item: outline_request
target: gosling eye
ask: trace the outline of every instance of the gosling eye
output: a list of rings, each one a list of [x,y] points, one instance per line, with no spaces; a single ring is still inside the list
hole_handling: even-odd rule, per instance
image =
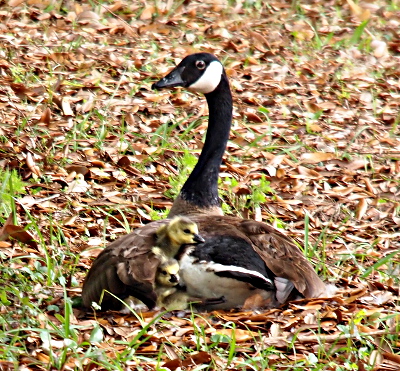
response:
[[[161,273],[162,275],[166,276],[168,274],[166,270],[162,270]]]
[[[182,231],[186,234],[190,234],[192,232],[188,229],[186,229]]]
[[[199,60],[195,62],[196,67],[200,70],[204,70],[206,66],[205,62],[203,60]]]

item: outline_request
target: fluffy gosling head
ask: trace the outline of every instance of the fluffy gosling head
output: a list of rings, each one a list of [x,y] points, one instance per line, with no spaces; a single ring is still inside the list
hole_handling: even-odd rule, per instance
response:
[[[160,264],[157,270],[156,279],[156,285],[164,287],[173,287],[179,284],[180,277],[179,274],[179,262],[175,259],[170,259]]]
[[[162,225],[156,232],[157,236],[157,246],[161,248],[168,257],[174,257],[182,245],[189,244],[204,242],[204,239],[200,236],[197,224],[188,218],[186,217],[178,216],[175,217],[167,224]]]

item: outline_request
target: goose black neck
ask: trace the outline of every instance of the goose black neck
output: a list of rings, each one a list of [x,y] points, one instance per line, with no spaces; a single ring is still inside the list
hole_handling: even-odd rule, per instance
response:
[[[204,145],[198,161],[194,169],[185,183],[180,193],[180,197],[184,200],[197,208],[204,209],[215,207],[220,207],[220,203],[218,193],[218,180],[222,158],[226,148],[229,137],[232,120],[232,97],[227,77],[224,73],[218,86],[212,93],[205,94],[209,109],[209,121],[208,128]]]

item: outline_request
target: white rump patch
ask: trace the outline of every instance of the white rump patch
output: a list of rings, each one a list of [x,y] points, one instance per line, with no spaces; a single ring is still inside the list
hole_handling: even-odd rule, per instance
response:
[[[206,94],[214,91],[221,81],[221,77],[223,72],[223,67],[221,63],[217,61],[212,61],[205,70],[199,79],[188,87],[188,89],[201,93]]]
[[[275,277],[274,281],[276,289],[276,298],[280,304],[285,303],[293,288],[294,288],[294,284],[289,280],[285,278],[281,277]]]

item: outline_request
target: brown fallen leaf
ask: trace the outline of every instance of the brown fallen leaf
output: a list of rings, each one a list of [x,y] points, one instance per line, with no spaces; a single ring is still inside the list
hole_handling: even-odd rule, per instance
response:
[[[32,248],[38,250],[38,246],[32,235],[21,227],[13,225],[7,225],[4,229],[7,234],[11,237],[20,242],[24,244],[26,244]]]
[[[191,366],[204,364],[208,364],[212,359],[211,355],[207,352],[199,352],[188,357],[183,360],[178,359],[174,359],[170,361],[164,363],[163,366],[171,370],[175,370],[179,368],[185,369],[186,368]]]
[[[25,86],[24,84],[20,83],[11,83],[10,86],[14,92],[20,99],[24,99],[29,96],[33,96],[36,95],[33,90]]]
[[[246,111],[242,113],[247,119],[250,122],[256,123],[260,123],[264,122],[262,118],[261,118],[256,114],[252,112]]]
[[[311,164],[328,161],[337,157],[332,153],[318,152],[314,152],[312,153],[303,153],[300,158],[300,160],[304,163]]]
[[[313,102],[306,101],[305,100],[304,105],[309,112],[314,113],[321,111],[322,111],[322,107],[321,107],[317,104]]]
[[[67,97],[63,97],[61,101],[61,105],[63,112],[65,116],[74,116],[74,113],[72,109],[68,98]]]
[[[46,108],[43,112],[38,122],[39,123],[43,123],[47,126],[49,126],[51,121],[51,111],[49,107],[46,107]]]
[[[120,158],[117,162],[118,165],[124,168],[125,167],[127,167],[131,165],[131,162],[127,156],[124,156]]]
[[[35,174],[39,177],[42,177],[42,174],[39,168],[36,164],[30,152],[27,152],[26,155],[26,163],[29,169]]]
[[[232,338],[234,337],[237,343],[238,342],[243,342],[252,340],[256,339],[259,335],[258,333],[252,331],[240,329],[235,328],[237,329],[212,329],[206,330],[206,333],[219,334],[228,336]]]
[[[311,179],[319,179],[323,177],[316,171],[311,169],[309,169],[303,166],[298,166],[298,172],[301,178],[302,177],[307,177]],[[293,175],[293,177],[297,177],[299,176]]]
[[[80,174],[84,176],[85,175],[88,173],[89,173],[89,169],[85,166],[77,165],[70,165],[72,166],[68,166],[65,168],[68,172],[69,173],[74,173],[73,177],[71,178],[75,177],[76,174]]]
[[[352,12],[360,21],[364,21],[369,19],[371,15],[371,13],[369,9],[365,9],[361,7],[361,6],[357,4],[352,0],[347,0],[347,2],[349,5]]]
[[[140,20],[148,20],[152,18],[154,13],[157,11],[156,7],[153,5],[146,5],[146,6],[143,10],[140,16]]]
[[[12,211],[7,218],[4,224],[0,229],[0,241],[3,241],[7,239],[9,235],[6,231],[6,227],[10,225],[14,225],[13,222],[14,218],[14,214]]]
[[[356,209],[356,218],[359,220],[361,220],[365,214],[367,210],[368,206],[368,203],[366,199],[365,198],[361,198],[358,203]]]

